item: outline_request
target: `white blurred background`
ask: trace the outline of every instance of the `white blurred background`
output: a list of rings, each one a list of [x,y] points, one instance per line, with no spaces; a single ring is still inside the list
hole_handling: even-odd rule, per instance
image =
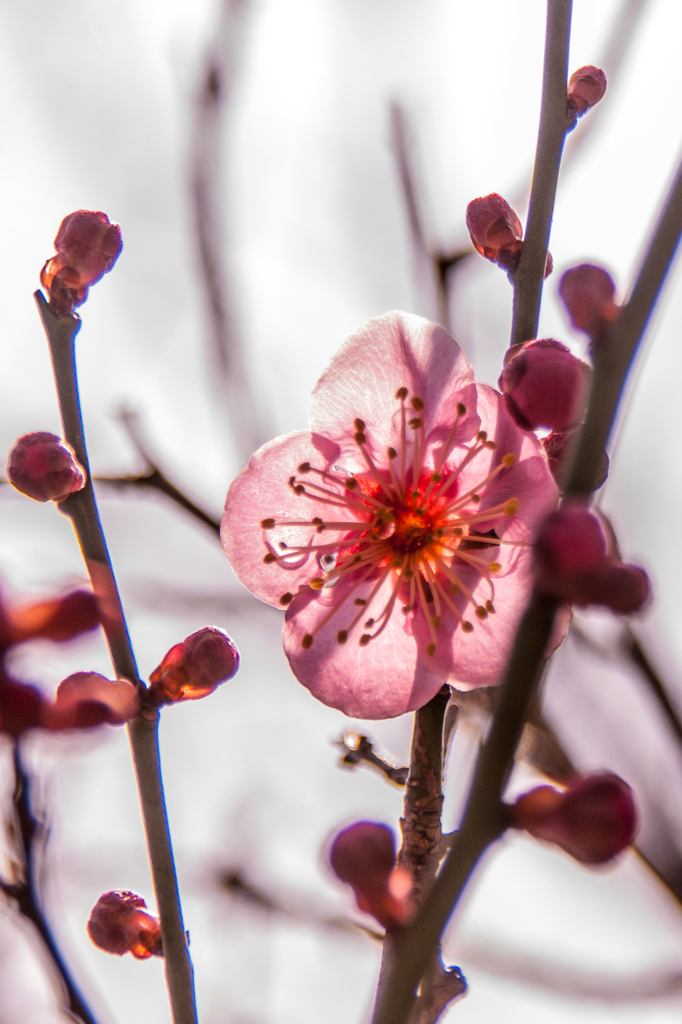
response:
[[[470,198],[497,190],[512,200],[524,192],[534,154],[541,81],[545,5],[539,0],[225,0],[59,0],[26,0],[0,8],[0,295],[0,450],[29,430],[60,430],[47,349],[32,296],[62,217],[78,208],[102,209],[123,228],[124,251],[114,271],[90,292],[78,341],[79,372],[92,469],[97,476],[127,475],[145,468],[118,415],[133,409],[146,447],[170,478],[215,518],[253,440],[305,427],[310,388],[341,341],[366,318],[397,308],[438,317],[433,283],[412,244],[391,133],[390,104],[401,103],[427,246],[449,254],[467,245],[463,213]],[[291,675],[280,647],[280,614],[255,602],[236,582],[211,531],[158,495],[101,487],[101,510],[142,674],[148,675],[171,645],[206,623],[226,627],[243,654],[241,672],[211,698],[163,712],[161,742],[169,809],[203,1024],[337,1024],[367,1019],[379,960],[379,945],[339,922],[355,912],[323,868],[321,849],[333,828],[361,816],[397,823],[403,794],[367,770],[342,771],[332,742],[350,725],[369,732],[397,763],[407,763],[411,720],[362,725],[316,703]],[[472,990],[446,1017],[465,1024],[673,1023],[682,1011],[682,906],[634,852],[609,871],[585,871],[560,853],[516,836],[489,856],[446,944],[447,956],[463,968]],[[680,7],[674,0],[575,0],[570,68],[611,59],[616,69],[593,131],[569,162],[559,185],[551,247],[558,273],[547,281],[540,330],[584,352],[583,339],[568,330],[554,293],[560,270],[585,258],[609,266],[624,294],[680,149]],[[84,922],[101,891],[132,888],[153,902],[126,734],[105,729],[86,737],[34,737],[28,748],[36,799],[50,820],[45,901],[58,938],[101,1024],[169,1021],[161,964],[108,957],[88,943]],[[645,621],[633,624],[669,688],[672,703],[682,709],[681,459],[678,438],[682,281],[674,271],[647,338],[603,497],[627,558],[648,566],[658,599]],[[682,756],[679,744],[641,676],[623,656],[618,622],[585,614],[557,658],[548,682],[547,716],[577,766],[614,769],[634,786],[642,806],[641,849],[682,897]],[[8,597],[31,596],[82,582],[85,574],[70,523],[56,512],[3,487],[0,491],[0,571]],[[503,272],[473,256],[453,273],[447,302],[451,327],[483,381],[495,384],[508,340],[511,292]],[[64,1019],[36,952],[10,906],[0,914],[0,1024],[56,1024]],[[109,668],[103,642],[92,638],[58,649],[39,642],[16,652],[15,669],[49,690],[71,670]],[[450,758],[445,827],[454,826],[476,736],[463,731]],[[206,254],[222,285],[225,317],[217,322],[206,286]],[[521,766],[513,786],[528,784],[531,769]]]

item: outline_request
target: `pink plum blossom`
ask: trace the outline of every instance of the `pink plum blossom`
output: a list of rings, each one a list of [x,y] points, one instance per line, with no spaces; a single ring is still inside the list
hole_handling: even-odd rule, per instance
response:
[[[496,390],[474,383],[472,368],[454,340],[441,327],[405,313],[391,313],[366,323],[346,341],[314,387],[309,430],[289,434],[263,445],[229,489],[222,527],[222,543],[235,574],[258,598],[274,606],[287,607],[282,643],[295,676],[321,701],[356,718],[387,719],[425,705],[446,681],[462,689],[497,684],[533,581],[531,545],[538,524],[556,506],[557,492],[540,441],[517,427]]]

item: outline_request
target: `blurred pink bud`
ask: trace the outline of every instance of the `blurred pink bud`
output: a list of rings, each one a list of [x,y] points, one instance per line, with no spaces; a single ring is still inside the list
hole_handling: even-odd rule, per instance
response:
[[[0,676],[0,731],[16,737],[26,731],[42,725],[46,702],[42,695],[35,687]]]
[[[198,699],[210,694],[223,682],[233,677],[239,666],[239,655],[233,642],[225,632],[215,627],[205,627],[171,648],[164,657],[161,663],[150,675],[150,687],[148,692],[153,701],[158,704]]]
[[[567,112],[570,117],[580,117],[589,109],[600,101],[605,93],[607,85],[606,76],[602,70],[594,66],[589,65],[580,68],[571,75],[568,83]]]
[[[138,959],[146,959],[152,956],[163,956],[160,925],[157,919],[146,912],[146,903],[142,898],[129,891],[120,890],[108,892],[102,895],[94,906],[87,924],[88,933],[94,944],[104,951],[120,956],[128,952]]]
[[[516,269],[522,245],[523,229],[516,213],[503,197],[496,193],[492,193],[486,196],[474,199],[468,204],[466,214],[466,223],[473,245],[481,255],[510,271]]]
[[[70,447],[57,436],[47,432],[36,432],[19,437],[10,454],[7,469],[8,478],[14,487],[22,493],[36,500],[43,502],[50,500],[57,502],[64,501],[71,493],[81,490],[85,484],[85,475]]]
[[[358,822],[341,831],[333,840],[330,853],[330,864],[337,877],[353,888],[359,909],[373,916],[386,928],[404,924],[412,917],[412,906],[408,896],[412,887],[411,877],[407,869],[395,866],[396,850],[394,833],[388,826],[374,822]]]
[[[578,436],[580,427],[571,430],[561,431],[555,431],[540,440],[547,455],[549,466],[553,476],[560,490],[562,491],[568,467],[568,460],[573,450],[573,442]],[[609,470],[609,460],[607,455],[603,452],[601,477],[595,489],[601,487],[607,478]]]
[[[0,653],[9,647],[32,639],[41,638],[59,642],[67,641],[80,634],[94,629],[100,623],[100,613],[97,599],[93,593],[88,591],[74,591],[61,598],[24,605],[8,607],[0,602]]]
[[[610,275],[601,267],[589,264],[583,264],[565,271],[559,283],[559,292],[574,328],[585,332],[595,341],[599,340],[620,314],[621,307],[614,303],[615,285]]]
[[[54,243],[57,255],[46,262],[40,274],[41,284],[48,290],[51,309],[58,316],[66,316],[85,301],[90,286],[100,280],[102,276],[112,268],[122,249],[122,240],[119,226],[110,222],[103,212],[80,210],[68,216],[62,221]]]
[[[637,825],[637,813],[631,788],[612,772],[577,777],[563,793],[549,786],[541,786],[520,797],[508,811],[513,827],[526,830],[536,838],[555,843],[580,862],[591,865],[602,864],[614,858],[632,843]]]
[[[566,346],[550,338],[526,342],[508,349],[504,369],[498,383],[508,410],[519,426],[529,431],[544,427],[562,431],[582,420],[586,407],[591,371],[589,366],[572,355]]]
[[[59,683],[54,704],[46,709],[44,716],[44,726],[54,729],[86,728],[104,723],[122,724],[136,716],[140,709],[136,688],[127,680],[120,679],[112,681],[95,672],[76,672]]]
[[[650,597],[651,589],[648,577],[644,570],[635,566],[623,564],[618,555],[607,553],[607,544],[599,519],[580,503],[565,505],[546,519],[535,543],[536,584],[541,591],[568,603],[580,605],[604,605],[619,613],[630,614],[640,610]]]

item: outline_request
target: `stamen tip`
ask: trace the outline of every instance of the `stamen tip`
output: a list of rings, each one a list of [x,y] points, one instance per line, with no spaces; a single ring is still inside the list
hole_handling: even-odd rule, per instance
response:
[[[275,525],[275,518],[267,518],[262,520],[260,524],[261,528],[265,530],[272,529]]]
[[[310,581],[309,585],[311,589],[316,590],[320,590],[324,585],[324,579],[317,577],[319,578],[314,578]]]
[[[478,606],[475,610],[475,614],[479,619],[483,620],[487,619],[488,615],[487,609],[483,606]]]
[[[513,453],[508,453],[503,456],[501,460],[501,464],[506,468],[512,467],[516,462],[516,455]]]
[[[263,563],[268,564],[273,564],[276,560],[276,556],[271,552],[270,552],[263,557]]]
[[[466,407],[463,403],[459,402],[456,407],[456,410],[459,417],[466,415]]]
[[[517,514],[519,510],[519,503],[518,499],[514,498],[508,501],[504,509],[504,514],[509,517],[511,517]]]
[[[436,646],[434,643],[431,643],[426,646],[426,654],[431,657],[435,654]]]
[[[289,604],[293,600],[293,596],[290,592],[286,592],[281,596],[279,600],[280,604],[285,606]]]
[[[488,613],[493,614],[495,613],[495,609],[493,604],[491,600],[487,600],[485,606]]]
[[[306,473],[310,471],[311,467],[310,462],[302,462],[298,467],[298,473]]]
[[[305,649],[309,649],[312,645],[313,641],[313,635],[308,633],[304,635],[301,642],[301,646]]]
[[[415,411],[420,411],[424,409],[424,403],[420,398],[416,396],[411,399],[411,405]]]
[[[347,630],[342,630],[337,633],[337,641],[339,644],[343,644],[347,641],[348,635]]]
[[[408,393],[408,389],[405,387],[401,387],[396,391],[395,398],[398,400],[403,400],[407,397]]]
[[[462,624],[462,631],[465,633],[472,633],[474,628],[471,622],[465,620]]]
[[[370,634],[364,633],[366,634],[362,634],[359,640],[359,645],[365,647],[363,646],[367,646],[372,638]]]

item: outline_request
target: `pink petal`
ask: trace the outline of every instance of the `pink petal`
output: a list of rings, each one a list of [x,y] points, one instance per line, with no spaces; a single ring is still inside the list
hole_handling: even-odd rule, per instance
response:
[[[319,570],[312,555],[302,554],[293,557],[289,563],[264,564],[263,559],[270,550],[281,555],[281,544],[305,546],[320,540],[313,526],[286,527],[264,530],[260,524],[265,519],[308,522],[316,516],[329,518],[330,506],[322,505],[294,493],[288,482],[301,463],[308,461],[320,468],[326,468],[338,450],[334,445],[327,445],[324,457],[313,441],[325,446],[324,438],[314,438],[306,431],[285,435],[266,444],[251,457],[247,468],[232,483],[227,496],[221,531],[222,544],[231,566],[239,580],[260,600],[277,607],[282,607],[280,599],[284,593],[296,594]],[[333,508],[334,519],[345,521],[350,516],[344,508]]]
[[[424,402],[424,420],[427,436],[440,427],[442,439],[457,414],[457,402],[463,403],[468,410],[458,431],[459,442],[471,438],[479,428],[475,412],[475,397],[472,368],[458,345],[443,328],[416,316],[399,312],[393,312],[369,321],[347,339],[319,379],[313,391],[310,418],[310,430],[330,439],[340,447],[340,459],[347,470],[366,468],[354,441],[354,421],[357,417],[365,422],[368,445],[373,454],[384,459],[388,446],[397,447],[400,434],[400,403],[395,397],[398,388],[406,387],[410,398],[417,396]]]

